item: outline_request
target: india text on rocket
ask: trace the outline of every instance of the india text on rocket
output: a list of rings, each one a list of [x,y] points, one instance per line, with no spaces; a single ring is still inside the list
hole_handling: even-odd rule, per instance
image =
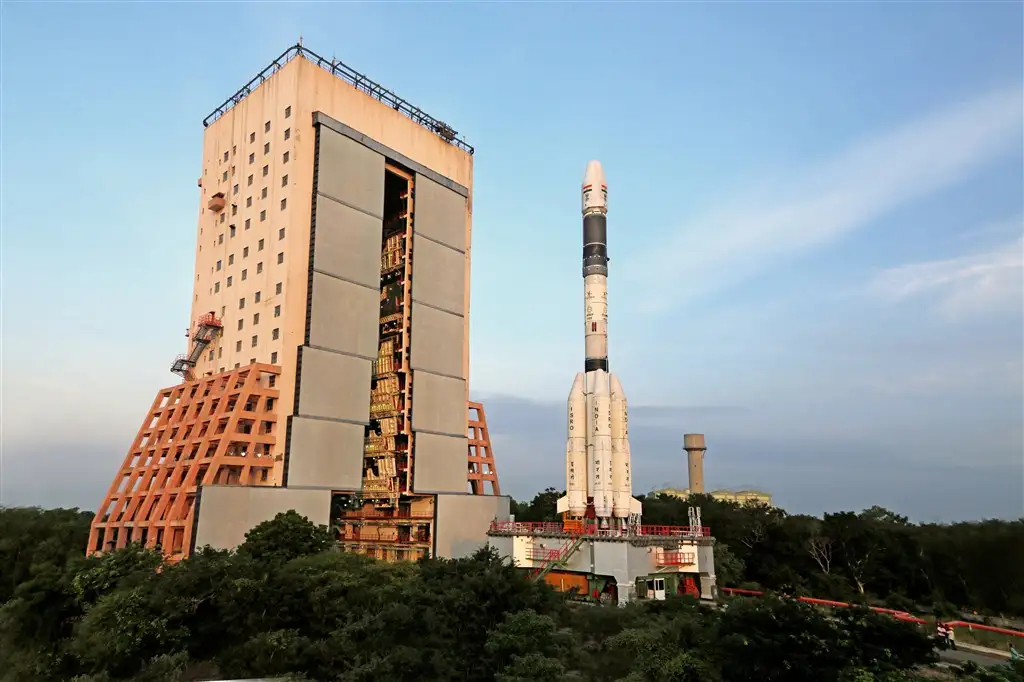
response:
[[[626,527],[633,515],[635,523],[641,513],[641,503],[632,497],[631,469],[626,398],[618,378],[609,372],[607,333],[608,310],[607,299],[608,265],[607,238],[607,187],[602,166],[598,161],[589,161],[582,185],[584,302],[585,306],[585,372],[577,374],[568,399],[568,413],[566,459],[567,494],[559,500],[557,510],[573,519],[596,518],[601,528]]]

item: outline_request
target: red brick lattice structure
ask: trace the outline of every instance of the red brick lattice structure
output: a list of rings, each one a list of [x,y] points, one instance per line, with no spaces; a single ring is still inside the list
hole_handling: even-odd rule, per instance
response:
[[[274,485],[274,468],[281,455],[274,451],[277,440],[276,404],[280,395],[275,386],[280,367],[257,363],[160,390],[93,522],[88,547],[90,552],[117,549],[133,542],[160,549],[172,561],[188,555],[191,545],[196,495],[201,484]]]
[[[468,402],[468,435],[469,439],[468,466],[468,479],[471,492],[475,495],[500,495],[500,488],[484,410],[481,403]],[[486,492],[486,482],[490,482],[490,492]]]

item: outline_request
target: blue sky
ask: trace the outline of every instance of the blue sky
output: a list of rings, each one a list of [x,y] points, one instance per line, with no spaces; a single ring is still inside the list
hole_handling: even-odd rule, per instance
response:
[[[203,117],[297,38],[325,56],[336,56],[457,129],[475,146],[472,390],[487,406],[505,491],[521,497],[564,481],[564,398],[582,362],[579,185],[587,159],[601,159],[610,182],[610,359],[630,397],[635,479],[640,488],[685,483],[681,433],[704,431],[710,444],[705,475],[712,487],[767,487],[786,508],[812,512],[883,504],[923,520],[1024,515],[1024,320],[1022,316],[1022,7],[1016,3],[530,4],[4,3],[2,7],[3,473],[2,502],[96,506],[156,390],[174,381],[167,368],[182,346],[188,316]]]

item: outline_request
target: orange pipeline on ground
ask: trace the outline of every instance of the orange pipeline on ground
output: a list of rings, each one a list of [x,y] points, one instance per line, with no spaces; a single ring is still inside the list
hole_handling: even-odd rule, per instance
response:
[[[943,622],[948,627],[954,628],[963,627],[971,629],[1024,638],[1024,631],[1016,630],[961,620]],[[888,614],[898,620],[920,624],[928,624],[927,620],[914,616],[908,612],[881,607],[869,606],[872,611]],[[801,596],[795,598],[799,601],[819,606],[841,607],[850,608],[857,605],[844,602]],[[730,595],[762,597],[766,592],[739,588],[720,587],[720,591]]]

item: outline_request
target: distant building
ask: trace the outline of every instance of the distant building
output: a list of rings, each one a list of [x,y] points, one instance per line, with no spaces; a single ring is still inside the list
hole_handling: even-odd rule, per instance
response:
[[[292,508],[318,524],[333,525],[344,548],[386,560],[462,555],[484,544],[491,519],[508,514],[509,498],[500,496],[481,405],[468,402],[470,269],[473,151],[450,127],[339,62],[324,59],[297,44],[283,54],[203,120],[202,164],[196,196],[195,259],[188,345],[170,368],[182,381],[158,393],[94,520],[88,551],[99,552],[139,542],[178,560],[200,546],[235,547],[252,527]]]
[[[762,491],[752,490],[726,490],[725,489],[712,491],[706,494],[717,500],[735,502],[742,505],[749,502],[753,502],[773,506],[771,494]],[[692,494],[689,488],[683,489],[666,488],[659,490],[655,490],[650,494],[662,494],[686,499]]]

